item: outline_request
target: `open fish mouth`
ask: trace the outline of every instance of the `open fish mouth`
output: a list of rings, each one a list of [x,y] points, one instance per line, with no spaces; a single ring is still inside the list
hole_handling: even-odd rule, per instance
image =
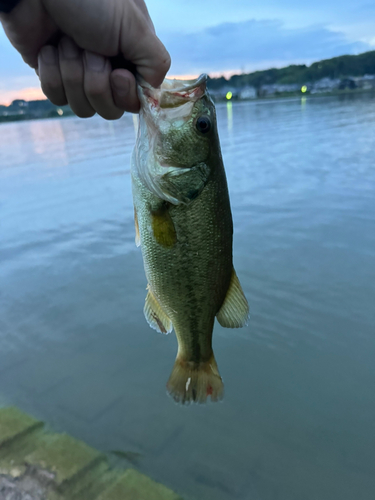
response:
[[[206,87],[208,76],[202,73],[198,78],[190,80],[165,79],[159,88],[153,88],[148,83],[143,80],[138,81],[138,91],[142,106],[147,108],[152,112],[157,112],[161,110],[178,107],[189,102],[193,103],[202,97],[206,92]]]
[[[197,169],[197,182],[200,182],[199,174],[202,162],[208,155],[209,146],[205,140],[206,156],[196,159],[193,152],[194,161],[188,160],[189,153],[186,149],[186,137],[193,142],[198,142],[201,151],[201,138],[195,130],[197,115],[199,111],[200,101],[209,97],[207,89],[207,74],[202,74],[197,79],[185,80],[165,79],[159,88],[154,88],[137,76],[139,98],[141,103],[139,118],[139,128],[137,142],[136,157],[133,164],[136,165],[137,174],[150,191],[159,198],[172,204],[185,203],[186,197],[180,200],[173,189],[166,188],[164,183],[168,180],[170,184],[174,183],[176,175],[187,174],[192,170]]]

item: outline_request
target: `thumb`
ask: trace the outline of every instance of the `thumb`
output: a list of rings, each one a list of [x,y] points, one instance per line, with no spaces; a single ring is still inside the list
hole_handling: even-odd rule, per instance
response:
[[[148,47],[148,51],[149,55],[141,59],[137,66],[137,69],[140,74],[148,83],[154,87],[157,87],[161,85],[171,65],[171,59],[170,55],[160,40],[155,35],[154,45]]]
[[[161,85],[171,65],[171,57],[164,45],[156,35],[154,31],[147,26],[147,28],[138,32],[136,36],[132,37],[130,32],[126,34],[121,42],[121,50],[125,59],[135,64],[137,72],[153,87],[157,87]]]

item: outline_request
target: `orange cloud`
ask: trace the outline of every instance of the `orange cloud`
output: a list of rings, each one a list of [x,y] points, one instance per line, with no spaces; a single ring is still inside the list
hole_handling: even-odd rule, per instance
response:
[[[239,75],[243,73],[243,71],[239,70],[226,70],[228,71],[210,72],[209,75],[212,78],[218,78],[223,76],[227,79],[231,78],[234,75]]]
[[[240,74],[244,73],[242,71],[237,69],[238,70],[231,70],[214,72],[210,72],[209,75],[212,78],[217,78],[223,76],[227,79],[236,74]],[[187,74],[185,75],[167,75],[167,77],[171,79],[186,80],[198,78],[199,74]]]
[[[42,91],[39,87],[33,87],[29,88],[26,88],[18,90],[10,91],[0,91],[0,103],[5,105],[9,105],[13,100],[17,99],[21,99],[29,101],[30,100],[35,100],[46,99],[46,98]]]
[[[169,75],[168,73],[167,78],[171,79],[184,80],[196,79],[199,75],[198,74],[194,74],[176,75]]]

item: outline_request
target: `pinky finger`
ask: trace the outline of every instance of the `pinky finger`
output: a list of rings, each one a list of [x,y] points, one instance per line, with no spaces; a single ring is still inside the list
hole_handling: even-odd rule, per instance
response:
[[[42,90],[49,100],[54,104],[60,106],[67,104],[67,100],[60,71],[59,64],[58,52],[56,48],[50,45],[45,45],[40,51],[38,57],[38,72],[41,83]]]

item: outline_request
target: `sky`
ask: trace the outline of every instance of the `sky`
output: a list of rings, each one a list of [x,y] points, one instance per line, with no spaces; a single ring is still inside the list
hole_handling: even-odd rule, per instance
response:
[[[298,0],[182,0],[148,0],[147,4],[158,35],[166,46],[172,56],[172,66],[168,76],[196,75],[202,72],[215,76],[222,74],[226,75],[294,64],[310,64],[315,61],[345,54],[355,54],[375,49],[375,2],[367,0],[318,0],[309,3]],[[13,48],[0,27],[0,103],[7,104],[16,98],[33,99],[43,98],[39,85],[39,81],[33,70],[24,64],[21,58]]]

